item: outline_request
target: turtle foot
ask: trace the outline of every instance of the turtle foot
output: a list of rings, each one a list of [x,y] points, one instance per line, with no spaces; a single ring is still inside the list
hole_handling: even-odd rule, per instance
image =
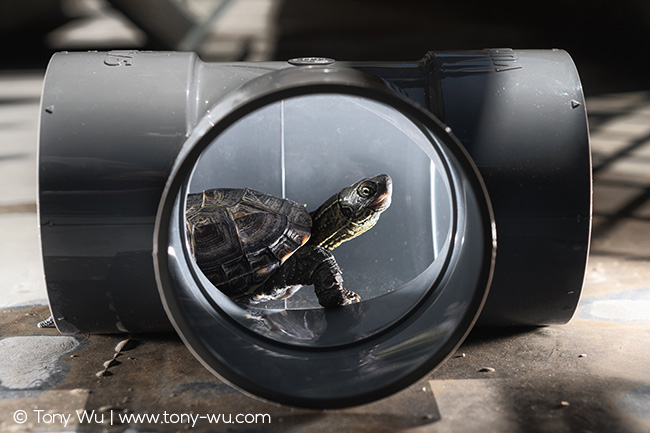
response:
[[[322,293],[318,296],[320,305],[326,308],[335,307],[339,307],[355,303],[360,301],[360,296],[353,292],[343,289],[341,290],[333,291],[332,293],[327,295]]]
[[[342,304],[339,305],[348,305],[354,303],[360,302],[361,299],[359,295],[354,292],[346,290],[344,290],[344,295],[343,293],[344,300]]]

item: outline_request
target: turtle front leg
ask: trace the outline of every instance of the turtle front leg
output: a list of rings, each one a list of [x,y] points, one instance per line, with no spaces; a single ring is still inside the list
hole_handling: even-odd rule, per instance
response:
[[[263,292],[274,292],[280,290],[284,290],[290,286],[314,284],[315,292],[321,306],[326,307],[335,307],[357,302],[361,299],[356,293],[343,288],[343,281],[342,272],[331,252],[321,247],[303,247],[291,256],[282,266],[263,286]]]
[[[332,253],[324,248],[316,247],[310,253],[310,258],[318,263],[311,274],[310,281],[314,286],[315,292],[320,304],[324,307],[333,307],[346,305],[360,301],[360,297],[355,293],[343,288],[343,281],[342,272]]]

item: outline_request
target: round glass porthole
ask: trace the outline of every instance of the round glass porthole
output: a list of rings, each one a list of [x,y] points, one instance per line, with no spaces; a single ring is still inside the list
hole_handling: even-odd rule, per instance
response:
[[[493,222],[484,190],[475,170],[459,146],[439,122],[385,89],[327,83],[315,86],[296,82],[274,87],[274,91],[257,98],[251,91],[249,103],[214,110],[186,144],[167,189],[157,227],[157,273],[162,297],[171,320],[190,349],[212,371],[242,389],[276,402],[309,407],[337,407],[358,404],[380,398],[410,383],[442,361],[468,332],[487,294],[494,255]],[[324,306],[319,290],[342,290],[355,293],[355,302]],[[353,234],[352,226],[372,214],[373,224]],[[344,238],[341,242],[324,241],[337,236]],[[324,208],[334,216],[321,217]]]
[[[246,116],[215,138],[197,161],[187,187],[186,212],[198,212],[196,203],[201,202],[206,210],[194,219],[209,219],[208,228],[219,233],[185,232],[186,256],[191,264],[196,282],[210,302],[227,311],[242,324],[275,340],[294,344],[319,345],[347,344],[400,319],[431,286],[440,273],[450,244],[453,204],[446,168],[426,133],[407,118],[384,104],[357,96],[333,94],[294,97],[273,103]],[[330,250],[343,278],[343,290],[356,293],[362,305],[405,289],[411,302],[371,320],[365,312],[364,319],[374,325],[362,327],[363,332],[332,338],[318,326],[324,313],[316,295],[313,284],[305,283],[321,264],[322,255],[311,254],[284,261],[282,256],[300,249],[319,248],[308,241],[305,246],[281,238],[286,231],[288,237],[308,235],[315,239],[349,238],[351,227],[357,227],[361,233]],[[281,286],[269,284],[244,288],[236,287],[247,274],[263,274],[261,278],[247,278],[254,282],[282,272],[286,266],[294,281],[301,284],[275,294],[276,300],[237,302],[240,309],[234,308],[223,295],[246,297],[242,292],[265,294]],[[375,202],[381,202],[382,207],[368,205],[367,212],[375,212],[377,221],[371,228],[363,227],[362,220],[367,218],[362,207],[357,210],[358,220],[343,214],[347,190],[364,179],[377,185]],[[242,205],[260,195],[292,200],[314,217],[311,228],[287,227],[287,209],[297,213],[295,206],[272,208],[277,202]],[[255,244],[261,227],[270,232],[268,249]],[[334,217],[316,215],[317,211],[329,206]],[[211,243],[196,253],[201,235]],[[199,264],[195,254],[203,254],[204,270]],[[208,194],[221,194],[216,203]],[[333,220],[320,224],[316,218]],[[283,283],[289,277],[275,277]],[[358,195],[347,201],[362,200]],[[270,262],[276,270],[267,271]],[[325,276],[324,286],[332,282]]]

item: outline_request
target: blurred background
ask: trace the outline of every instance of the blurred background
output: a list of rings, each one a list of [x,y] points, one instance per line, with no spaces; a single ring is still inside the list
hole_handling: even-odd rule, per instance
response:
[[[646,53],[650,40],[650,3],[645,0],[551,0],[530,3],[514,2],[404,0],[399,2],[386,0],[102,0],[0,0],[0,26],[4,55],[0,63],[2,69],[44,68],[51,54],[60,50],[98,50],[117,49],[188,50],[198,52],[204,61],[281,60],[302,56],[326,56],[341,60],[417,60],[430,50],[493,48],[563,48],[576,60],[587,93],[648,88],[644,67],[650,62]]]

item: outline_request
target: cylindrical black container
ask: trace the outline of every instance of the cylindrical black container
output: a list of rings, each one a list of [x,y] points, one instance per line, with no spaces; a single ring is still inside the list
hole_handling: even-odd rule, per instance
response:
[[[576,70],[568,54],[557,50],[514,51],[500,50],[427,54],[422,61],[407,63],[337,63],[330,59],[306,58],[288,62],[209,64],[188,53],[119,52],[99,53],[59,53],[50,61],[43,94],[39,157],[39,209],[44,263],[50,306],[58,329],[63,333],[176,330],[206,367],[243,389],[272,401],[307,407],[341,407],[370,401],[397,391],[425,374],[453,352],[476,321],[500,325],[539,325],[569,321],[578,301],[588,252],[591,209],[590,155],[584,102]],[[250,309],[239,307],[208,283],[188,253],[183,214],[186,194],[209,188],[250,188],[305,203],[311,211],[342,186],[378,173],[389,173],[394,181],[393,203],[374,229],[333,252],[344,271],[345,284],[362,295],[362,303],[333,310],[319,308],[306,288],[285,303]],[[301,371],[288,381],[281,371]],[[262,357],[268,368],[258,368]]]

